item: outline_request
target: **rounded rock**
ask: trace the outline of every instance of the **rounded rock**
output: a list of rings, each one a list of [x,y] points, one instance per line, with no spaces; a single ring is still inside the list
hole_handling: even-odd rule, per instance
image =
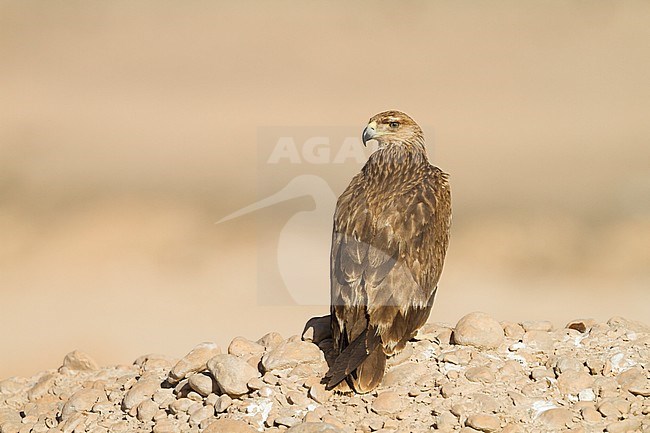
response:
[[[152,399],[148,399],[143,401],[138,405],[137,410],[137,419],[143,422],[147,422],[152,420],[154,416],[157,412],[159,408],[158,404],[151,400]]]
[[[487,432],[494,432],[500,429],[500,422],[499,418],[493,415],[485,414],[475,414],[467,417],[466,425],[480,431]]]
[[[477,367],[472,367],[466,370],[465,373],[466,378],[471,382],[491,383],[495,381],[495,376],[489,367],[483,366],[479,366]]]
[[[61,411],[61,419],[65,420],[75,413],[85,411],[90,411],[96,403],[107,400],[105,392],[95,389],[89,388],[91,389],[82,389],[74,393],[64,405]]]
[[[587,373],[583,371],[568,370],[558,376],[557,385],[560,391],[564,394],[577,395],[582,391],[591,388],[594,383],[593,377]]]
[[[609,433],[625,433],[637,431],[641,428],[642,424],[641,419],[627,419],[625,420],[618,421],[608,424],[606,427],[606,431]]]
[[[73,371],[85,371],[96,370],[100,367],[98,365],[91,357],[84,353],[79,351],[74,351],[67,354],[64,359],[62,367]]]
[[[198,393],[204,397],[209,395],[214,392],[215,384],[213,378],[205,374],[201,373],[196,373],[198,374],[194,374],[188,378],[188,383],[191,388]]]
[[[207,362],[216,355],[220,354],[221,350],[217,344],[209,342],[204,342],[194,347],[191,351],[175,364],[169,374],[170,382],[175,383],[194,373],[205,370],[207,366]]]
[[[257,431],[244,421],[229,419],[218,419],[211,423],[210,423],[203,433],[257,433]]]
[[[385,391],[378,395],[374,400],[371,405],[372,410],[376,413],[380,415],[384,415],[396,413],[400,411],[403,407],[403,403],[401,397],[396,392],[392,391]]]
[[[222,393],[228,394],[232,397],[237,397],[248,393],[249,389],[247,385],[248,382],[259,375],[258,371],[245,361],[233,355],[226,354],[222,354],[214,357],[209,360],[207,365]]]
[[[493,349],[499,347],[502,343],[504,339],[504,332],[499,322],[487,314],[480,312],[474,312],[468,314],[459,320],[453,332],[453,339],[456,344],[472,346],[479,348]]]
[[[328,423],[320,422],[308,422],[299,424],[288,429],[286,433],[345,433],[340,428]]]
[[[299,364],[305,363],[309,364],[314,363],[324,363],[325,359],[319,347],[311,343],[302,341],[285,341],[264,355],[261,362],[265,372],[276,370],[281,370],[295,367]]]
[[[127,393],[126,393],[121,406],[127,411],[128,411],[135,407],[143,401],[152,397],[153,395],[160,387],[161,382],[156,379],[151,378],[147,379],[141,379],[131,387]]]
[[[543,413],[539,415],[539,420],[547,426],[547,427],[555,429],[564,428],[571,423],[573,417],[571,411],[565,408],[553,408],[543,412]]]
[[[239,356],[247,356],[264,353],[265,349],[264,345],[252,341],[240,336],[233,339],[228,347],[228,354]]]
[[[415,383],[420,378],[428,373],[426,366],[421,363],[408,362],[390,369],[389,369],[382,380],[383,386],[388,387],[399,385],[403,385]]]

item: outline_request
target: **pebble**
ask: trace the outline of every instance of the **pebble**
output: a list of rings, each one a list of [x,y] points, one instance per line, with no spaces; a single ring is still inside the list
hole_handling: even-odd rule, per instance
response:
[[[169,374],[169,379],[171,383],[176,383],[181,380],[194,373],[205,370],[207,365],[207,362],[216,355],[221,354],[221,349],[217,344],[209,342],[205,342],[196,346],[186,355],[174,365]]]
[[[148,399],[143,401],[138,405],[137,410],[137,417],[139,421],[146,422],[151,421],[157,412],[159,408],[158,404],[150,399]]]
[[[264,355],[261,362],[263,368],[265,372],[280,370],[291,368],[303,363],[324,363],[325,359],[319,347],[311,343],[302,341],[285,341]]]
[[[466,425],[480,431],[487,432],[494,432],[500,429],[501,424],[499,418],[493,415],[485,414],[475,414],[467,417]]]
[[[62,369],[66,369],[72,371],[89,371],[96,370],[100,367],[98,365],[91,357],[84,353],[79,351],[74,351],[67,354],[64,358],[63,362]]]
[[[221,392],[229,395],[232,397],[237,397],[245,394],[249,392],[247,384],[251,379],[258,377],[259,374],[257,370],[245,361],[233,355],[225,354],[215,356],[208,361],[207,366],[215,380]]]
[[[458,419],[452,412],[445,410],[436,415],[436,426],[438,430],[447,431],[452,431],[458,424]]]
[[[523,337],[524,333],[524,329],[520,324],[512,322],[501,322],[501,325],[504,331],[505,336],[518,341]]]
[[[642,423],[640,419],[627,419],[625,420],[618,421],[608,424],[606,427],[606,431],[610,433],[623,433],[637,431],[641,428]]]
[[[593,319],[577,319],[579,320],[574,320],[568,323],[564,328],[573,329],[579,331],[580,333],[584,333],[595,325],[597,322]]]
[[[95,389],[81,389],[73,394],[65,404],[61,411],[61,419],[64,420],[68,419],[73,413],[84,411],[90,411],[96,403],[107,400],[105,392]]]
[[[49,390],[53,387],[55,380],[56,376],[53,374],[46,374],[38,380],[38,382],[28,391],[27,396],[30,401],[33,401],[41,398],[47,394]]]
[[[207,427],[202,433],[256,433],[256,430],[252,428],[249,424],[243,421],[230,419],[221,418],[216,420],[208,425]]]
[[[393,414],[399,412],[403,406],[403,402],[399,394],[393,391],[386,391],[379,394],[374,400],[371,405],[372,410],[376,413],[382,415],[389,414]]]
[[[233,401],[231,397],[226,394],[224,394],[219,397],[215,403],[214,406],[217,413],[222,413],[226,411],[231,405]]]
[[[288,433],[345,433],[340,428],[331,424],[326,423],[322,422],[308,422],[293,426],[286,431]]]
[[[557,359],[554,364],[554,368],[558,374],[566,372],[570,370],[579,371],[584,371],[584,366],[582,362],[574,357],[562,356]]]
[[[280,426],[291,427],[296,425],[300,423],[300,420],[292,416],[287,416],[283,417],[279,417],[275,419],[274,424]]]
[[[552,335],[548,332],[539,330],[529,330],[531,331],[526,331],[522,339],[523,344],[530,348],[539,352],[552,352],[554,344],[554,340]]]
[[[570,410],[563,408],[553,408],[543,412],[539,416],[539,420],[543,423],[549,428],[557,429],[566,427],[572,422],[573,416]]]
[[[163,419],[155,424],[153,427],[153,433],[179,433],[180,429],[177,422],[173,421],[169,419]],[[114,431],[114,426],[113,428],[111,433],[115,432]]]
[[[502,343],[504,339],[504,333],[500,324],[493,317],[481,312],[473,312],[460,319],[456,325],[453,334],[453,341],[457,344],[489,349],[499,347]]]
[[[324,404],[333,396],[334,392],[331,390],[326,390],[325,385],[318,383],[311,386],[308,393],[309,397],[315,401],[320,404]]]
[[[582,391],[591,388],[594,383],[593,377],[587,373],[583,371],[568,370],[558,376],[557,385],[560,391],[564,394],[578,395]]]
[[[233,339],[228,347],[227,353],[233,355],[243,357],[257,354],[261,354],[265,352],[265,346],[256,342],[251,341],[245,338],[240,336]]]
[[[597,423],[601,421],[602,420],[602,416],[601,415],[595,408],[591,407],[586,407],[581,410],[581,415],[584,420],[589,423]]]
[[[189,410],[190,406],[194,404],[194,402],[187,398],[179,398],[170,404],[169,408],[171,413],[176,414],[185,413]]]
[[[213,406],[202,406],[197,410],[192,412],[189,419],[190,423],[194,425],[199,425],[203,421],[211,417],[215,414],[215,410]]]
[[[123,408],[128,411],[140,404],[143,401],[152,397],[155,392],[160,388],[161,381],[154,378],[141,378],[138,382],[133,385],[127,392],[122,403]]]
[[[469,368],[465,372],[465,377],[471,382],[491,383],[495,381],[495,376],[489,367],[483,366],[478,366]]]
[[[192,375],[188,379],[188,383],[191,388],[202,396],[205,397],[213,393],[216,389],[215,383],[212,377],[202,373],[197,373]]]
[[[259,339],[257,343],[265,347],[266,351],[272,349],[284,342],[284,338],[280,334],[276,332],[269,332]]]
[[[428,373],[426,366],[420,363],[408,362],[389,369],[382,381],[382,385],[387,388],[395,386],[411,384],[417,382],[420,378]]]
[[[525,321],[520,324],[526,332],[533,330],[539,331],[550,332],[553,328],[553,324],[549,321],[538,320],[536,321]]]
[[[264,428],[266,432],[326,431],[332,432],[422,433],[434,427],[441,432],[479,432],[502,431],[508,433],[563,431],[568,433],[621,432],[650,433],[650,405],[647,362],[650,357],[650,334],[637,325],[621,319],[612,319],[610,324],[597,323],[589,326],[548,331],[548,324],[501,323],[504,342],[497,351],[469,345],[450,345],[439,337],[451,328],[441,324],[425,325],[415,342],[410,342],[400,354],[389,359],[385,378],[378,392],[361,395],[326,392],[321,380],[327,368],[321,353],[310,362],[297,361],[289,349],[290,367],[271,370],[260,377],[257,369],[263,356],[284,346],[314,347],[314,354],[332,345],[328,337],[317,346],[294,336],[285,341],[277,334],[269,334],[256,343],[237,337],[230,343],[227,355],[249,365],[255,375],[238,383],[246,385],[245,394],[233,397],[221,391],[210,370],[188,371],[181,380],[170,379],[171,360],[161,355],[142,355],[134,363],[87,370],[72,370],[67,367],[43,372],[31,378],[11,378],[0,382],[0,431],[16,433],[109,433],[200,433],[218,420],[242,420],[239,426],[249,432]],[[302,338],[315,339],[315,328]]]

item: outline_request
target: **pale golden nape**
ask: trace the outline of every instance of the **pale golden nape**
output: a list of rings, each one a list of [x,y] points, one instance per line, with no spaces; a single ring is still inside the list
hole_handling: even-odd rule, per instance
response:
[[[451,219],[451,196],[446,174],[428,162],[421,128],[405,113],[398,111],[385,111],[372,117],[363,132],[363,141],[377,140],[380,148],[372,154],[360,173],[356,175],[338,200],[334,218],[331,258],[331,328],[337,356],[326,376],[327,384],[330,389],[345,381],[358,393],[373,391],[381,383],[385,370],[387,357],[399,353],[427,320],[433,304],[448,244]]]

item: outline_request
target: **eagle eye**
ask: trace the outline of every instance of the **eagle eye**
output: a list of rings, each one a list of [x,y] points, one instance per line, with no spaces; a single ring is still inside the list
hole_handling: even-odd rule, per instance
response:
[[[398,128],[400,124],[399,123],[399,122],[394,121],[389,123],[390,128],[394,129]]]

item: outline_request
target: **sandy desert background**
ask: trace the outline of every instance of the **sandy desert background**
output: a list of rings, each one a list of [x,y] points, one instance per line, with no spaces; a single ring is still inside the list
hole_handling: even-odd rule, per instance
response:
[[[650,3],[642,1],[608,2],[399,2],[353,3],[154,1],[79,2],[1,1],[0,8],[0,378],[30,374],[57,365],[68,351],[81,349],[102,364],[123,363],[150,351],[179,357],[202,340],[225,344],[237,334],[254,339],[273,329],[287,336],[298,333],[309,316],[328,314],[327,261],[331,229],[327,211],[361,165],[355,158],[313,160],[302,152],[309,137],[330,137],[329,145],[318,145],[334,152],[347,137],[358,137],[370,116],[389,107],[407,111],[425,128],[432,160],[451,175],[455,213],[451,245],[431,320],[454,323],[467,312],[480,309],[502,320],[550,319],[559,325],[578,317],[607,318],[618,315],[648,323],[650,310]],[[278,137],[292,137],[300,158],[271,165],[268,156]],[[217,225],[219,219],[283,190],[277,204]],[[300,275],[299,294],[284,284]]]

